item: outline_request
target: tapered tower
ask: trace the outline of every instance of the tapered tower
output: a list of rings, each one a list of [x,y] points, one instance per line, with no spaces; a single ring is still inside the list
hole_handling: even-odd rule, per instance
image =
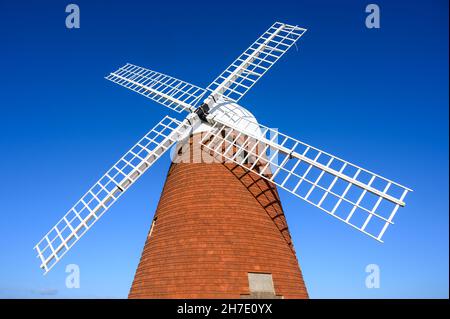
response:
[[[270,182],[236,164],[222,163],[209,159],[205,160],[209,155],[204,151],[195,155],[195,136],[184,152],[179,147],[176,155],[175,162],[171,164],[167,177],[142,254],[129,295],[130,298],[308,298],[307,292],[291,238],[276,186]],[[190,152],[189,163],[182,163],[187,160],[186,152]]]

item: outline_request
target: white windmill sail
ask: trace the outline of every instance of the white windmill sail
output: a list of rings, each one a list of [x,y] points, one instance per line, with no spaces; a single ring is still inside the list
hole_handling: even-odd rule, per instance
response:
[[[128,63],[104,78],[136,92],[165,106],[179,113],[183,111],[191,111],[195,110],[195,106],[201,99],[207,91],[205,89],[167,75]]]
[[[236,102],[279,60],[306,31],[306,29],[278,22],[276,22],[264,33],[247,49],[224,71],[207,87],[214,99],[222,98]]]
[[[127,64],[108,75],[106,79],[125,87],[178,112],[187,111],[192,113],[182,122],[166,116],[110,169],[68,212],[43,238],[35,247],[46,274],[126,190],[160,157],[177,141],[191,133],[193,128],[207,120],[213,127],[202,138],[201,143],[204,149],[217,156],[240,165],[375,239],[381,241],[387,227],[391,224],[398,209],[403,206],[405,197],[411,190],[401,185],[323,151],[236,114],[232,109],[224,113],[230,101],[237,102],[278,60],[306,32],[304,28],[276,22],[205,89],[166,75],[131,64]],[[198,107],[205,94],[209,94],[202,105]]]
[[[38,243],[35,247],[42,266],[46,274],[67,252],[98,220],[129,187],[146,172],[148,168],[170,148],[178,139],[191,130],[191,126],[186,121],[182,122],[166,116],[138,142],[109,170],[99,180],[62,218]]]
[[[279,132],[241,117],[231,111],[210,116],[210,120],[214,122],[213,129],[203,136],[201,143],[203,147],[222,159],[241,165],[282,188],[375,239],[380,241],[387,228],[392,222],[394,216],[399,208],[405,205],[404,200],[407,193],[411,190],[401,185],[339,158]]]

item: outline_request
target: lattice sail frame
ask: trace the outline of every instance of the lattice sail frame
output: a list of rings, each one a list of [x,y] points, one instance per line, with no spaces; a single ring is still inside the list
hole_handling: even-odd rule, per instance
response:
[[[278,61],[306,31],[306,29],[278,22],[276,22],[247,49],[226,69],[206,88],[216,99],[222,97],[225,99],[238,102],[243,95]]]
[[[126,65],[111,73],[104,78],[138,93],[163,105],[179,113],[183,111],[193,111],[201,99],[206,94],[207,90],[189,83],[167,75],[128,63]]]
[[[238,164],[271,182],[371,237],[381,242],[386,229],[390,225],[399,207],[404,205],[404,199],[410,189],[346,161],[279,132],[275,130],[228,113],[224,113],[213,118],[213,128],[202,137],[201,143],[205,150],[209,151],[220,160],[224,160]]]
[[[96,222],[130,186],[145,173],[145,171],[175,143],[192,129],[187,121],[182,122],[166,116],[138,142],[109,170],[99,180],[63,217],[38,243],[35,247],[37,254],[41,261],[41,267],[47,273],[67,252]]]

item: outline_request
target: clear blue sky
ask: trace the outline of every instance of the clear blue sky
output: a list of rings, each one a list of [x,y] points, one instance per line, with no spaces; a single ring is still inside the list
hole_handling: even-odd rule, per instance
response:
[[[110,210],[49,275],[43,277],[32,247],[41,237],[120,156],[166,114],[176,114],[139,95],[106,81],[103,77],[126,62],[141,65],[205,87],[252,42],[276,20],[309,28],[297,46],[285,55],[241,101],[263,123],[414,189],[407,199],[407,207],[400,210],[381,245],[313,207],[283,192],[281,196],[299,259],[311,298],[448,297],[449,268],[448,171],[449,158],[448,139],[448,1],[377,1],[381,9],[381,30],[364,28],[366,1],[279,1],[270,3],[231,1],[222,2],[160,1],[150,2],[127,0],[120,4],[109,1],[76,1],[81,10],[81,29],[65,29],[65,1],[0,2],[0,140],[2,179],[0,186],[0,297],[126,297],[133,278],[169,164],[167,154]],[[65,265],[77,263],[81,271],[81,289],[65,288]],[[365,265],[377,263],[381,271],[381,289],[365,288]]]

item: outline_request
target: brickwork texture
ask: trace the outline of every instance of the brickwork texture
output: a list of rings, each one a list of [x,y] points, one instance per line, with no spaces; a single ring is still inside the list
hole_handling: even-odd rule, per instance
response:
[[[235,164],[225,163],[172,163],[155,214],[129,294],[129,298],[246,298],[250,297],[248,273],[272,274],[276,296],[284,298],[308,298],[307,292],[280,201],[275,185]]]

